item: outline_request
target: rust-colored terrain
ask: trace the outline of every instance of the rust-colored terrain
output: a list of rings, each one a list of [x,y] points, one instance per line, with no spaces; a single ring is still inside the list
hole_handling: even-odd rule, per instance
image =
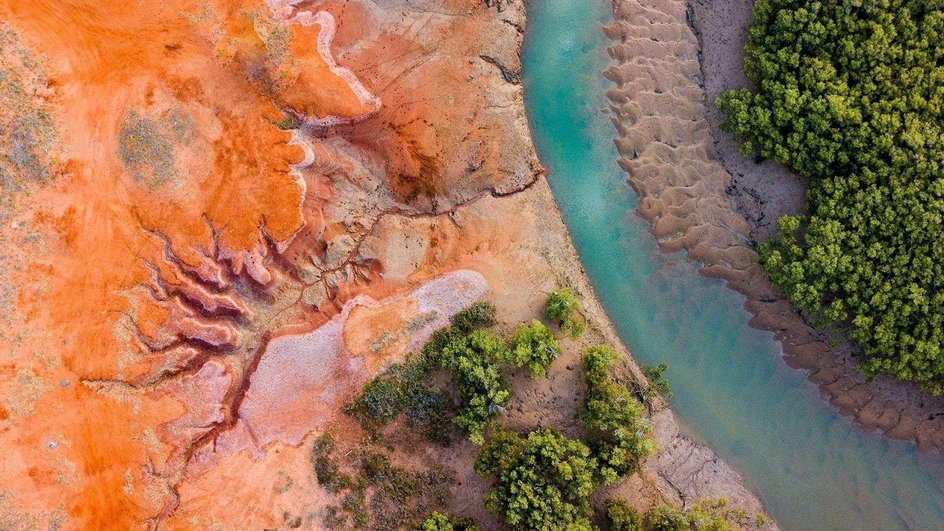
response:
[[[530,143],[518,76],[524,5],[474,0],[376,1],[211,0],[139,2],[0,0],[0,259],[0,528],[130,529],[319,527],[327,495],[313,479],[310,440],[328,425],[354,430],[339,411],[376,370],[418,348],[453,313],[481,297],[495,301],[503,322],[531,319],[554,286],[570,282],[585,297],[592,328],[587,340],[616,341],[582,276]],[[723,493],[755,513],[763,508],[713,452],[679,436],[668,409],[654,418],[665,453],[625,492],[641,506]],[[415,451],[411,457],[454,468],[469,494],[452,505],[489,523],[481,505],[484,483],[470,474],[473,448],[466,444],[449,453],[433,449]],[[571,370],[581,346],[573,343],[547,382],[521,399],[550,407],[562,396],[574,397],[581,383]]]

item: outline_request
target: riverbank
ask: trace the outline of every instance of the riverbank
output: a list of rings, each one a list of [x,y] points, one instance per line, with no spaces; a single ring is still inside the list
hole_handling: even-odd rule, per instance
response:
[[[721,117],[713,102],[722,91],[747,85],[742,70],[744,41],[752,7],[751,1],[726,0],[722,2],[663,0],[646,8],[634,0],[613,0],[615,22],[605,30],[613,42],[610,52],[615,64],[604,73],[616,86],[607,93],[612,103],[621,166],[629,174],[629,182],[641,198],[637,212],[651,223],[651,230],[665,251],[686,250],[690,259],[697,261],[703,274],[724,279],[729,287],[747,296],[745,306],[754,316],[750,325],[773,333],[783,346],[784,357],[791,366],[809,371],[809,379],[820,387],[820,394],[844,414],[852,416],[866,429],[876,429],[890,437],[917,442],[920,449],[944,449],[944,400],[921,393],[916,387],[884,376],[867,383],[857,368],[850,344],[829,348],[827,334],[810,326],[770,283],[757,263],[755,244],[772,235],[779,215],[801,211],[804,182],[770,161],[758,165],[740,155],[731,137],[718,129]]]

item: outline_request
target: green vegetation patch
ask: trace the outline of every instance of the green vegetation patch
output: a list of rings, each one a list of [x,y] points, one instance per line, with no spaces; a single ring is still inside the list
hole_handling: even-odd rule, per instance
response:
[[[0,222],[12,210],[13,194],[27,189],[34,183],[42,184],[47,182],[57,161],[55,157],[60,139],[58,129],[52,118],[48,104],[37,93],[46,89],[48,82],[47,74],[42,64],[31,50],[24,46],[18,33],[4,21],[0,26]]]
[[[388,455],[374,451],[368,446],[358,446],[344,453],[338,452],[331,436],[326,434],[316,439],[312,449],[313,470],[320,486],[335,496],[339,504],[327,507],[322,517],[323,524],[330,529],[347,528],[381,530],[407,529],[417,526],[433,509],[447,505],[451,497],[451,487],[456,479],[448,472],[438,469],[411,470],[392,464]],[[342,472],[342,468],[350,470],[350,474]]]
[[[510,339],[509,344],[510,363],[516,367],[527,367],[531,372],[532,377],[545,376],[547,367],[560,355],[560,348],[556,339],[547,327],[538,320],[533,320],[529,323],[519,325]]]
[[[590,520],[591,510],[589,499],[595,488],[596,461],[588,447],[582,441],[570,439],[551,429],[536,430],[523,437],[513,432],[498,432],[481,450],[475,464],[475,471],[482,476],[496,476],[497,480],[487,495],[486,505],[490,512],[503,519],[511,529],[532,530],[565,529],[577,531],[594,529]]]
[[[562,332],[575,339],[582,335],[586,328],[586,323],[579,311],[579,301],[576,295],[572,289],[568,287],[564,287],[554,291],[549,296],[546,302],[545,310],[545,314],[548,319],[558,324]]]
[[[508,351],[504,340],[486,330],[476,330],[466,335],[455,336],[441,351],[441,366],[451,373],[460,403],[458,415],[454,419],[455,424],[469,433],[470,440],[476,444],[483,444],[485,428],[499,411],[506,406],[512,395],[511,391],[500,371],[501,363],[508,358]]]
[[[360,421],[367,428],[376,428],[387,424],[395,420],[405,413],[407,425],[430,440],[442,444],[449,443],[450,430],[449,428],[454,408],[445,394],[433,388],[429,382],[431,374],[432,366],[424,356],[420,355],[412,358],[404,363],[396,363],[387,367],[376,377],[363,387],[353,402],[345,408],[345,412]]]
[[[590,437],[590,444],[599,462],[600,481],[609,485],[637,471],[639,460],[655,452],[655,446],[651,436],[651,425],[644,416],[644,406],[633,395],[629,388],[615,380],[611,375],[611,365],[616,358],[616,353],[612,348],[602,345],[589,348],[585,351],[583,359],[588,393],[580,416]]]
[[[471,518],[455,518],[438,512],[434,512],[414,531],[477,531],[478,528]]]
[[[646,399],[651,401],[655,396],[660,395],[666,398],[672,398],[672,393],[670,385],[664,374],[669,368],[668,364],[663,363],[653,366],[641,366],[640,368],[649,381],[649,386],[644,390],[644,395]]]
[[[311,458],[313,470],[319,485],[329,492],[336,493],[351,486],[353,482],[350,476],[343,473],[332,455],[335,449],[335,444],[333,439],[330,434],[325,434],[315,439],[312,450]]]
[[[750,519],[743,510],[728,508],[726,499],[701,499],[694,503],[689,509],[681,510],[661,505],[651,508],[646,516],[646,521],[652,531],[730,531],[749,528],[751,523]],[[764,522],[763,517],[758,517],[753,524],[760,529]]]
[[[606,499],[603,505],[608,531],[643,531],[643,521],[642,517],[637,511],[621,500],[615,499]]]
[[[468,333],[478,329],[488,328],[497,324],[496,309],[493,304],[483,301],[474,302],[470,307],[455,313],[450,319],[450,323],[452,327],[462,333]]]
[[[844,334],[861,345],[862,368],[869,377],[885,373],[920,384],[925,390],[938,395],[944,392],[944,168],[944,6],[940,0],[801,0],[757,0],[746,52],[746,73],[757,84],[753,90],[727,91],[717,102],[726,117],[723,127],[735,134],[744,152],[775,160],[810,178],[806,215],[783,217],[779,222],[780,236],[760,246],[760,261],[770,277],[801,310],[821,324],[838,323]]]

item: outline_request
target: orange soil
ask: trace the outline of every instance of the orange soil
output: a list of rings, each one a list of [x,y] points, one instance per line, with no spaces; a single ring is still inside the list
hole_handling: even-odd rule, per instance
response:
[[[518,86],[505,82],[494,65],[478,58],[486,52],[516,70],[520,26],[478,0],[441,1],[442,12],[404,11],[358,0],[311,1],[283,9],[285,2],[256,0],[166,0],[159,2],[0,0],[0,20],[10,25],[49,76],[25,87],[33,106],[49,110],[59,143],[48,154],[51,177],[15,190],[0,189],[1,212],[0,321],[0,528],[56,523],[70,529],[129,529],[150,525],[185,528],[223,522],[232,528],[279,525],[284,504],[259,495],[288,468],[302,488],[291,492],[295,509],[318,498],[306,468],[308,449],[274,441],[261,453],[217,454],[217,442],[244,449],[241,409],[260,402],[251,380],[273,336],[318,329],[359,294],[380,300],[467,263],[499,276],[514,264],[484,265],[481,258],[514,242],[502,221],[475,229],[471,240],[443,212],[493,191],[509,193],[533,181],[540,169],[528,139]],[[342,332],[345,346],[365,369],[329,393],[315,410],[327,418],[383,360],[401,357],[431,325],[414,299],[401,298],[375,306],[357,306]],[[16,121],[18,108],[0,110],[0,127]],[[267,509],[247,516],[233,513],[257,502]],[[309,400],[299,389],[287,389],[285,400]],[[315,352],[315,364],[338,353]],[[0,55],[18,53],[16,47],[2,47]]]
[[[6,454],[0,473],[0,485],[21,490],[27,476],[34,495],[22,497],[20,510],[40,514],[59,503],[59,513],[70,517],[70,527],[129,528],[160,512],[165,493],[157,486],[149,486],[146,472],[156,444],[141,437],[141,419],[154,426],[180,416],[185,407],[171,399],[122,403],[79,383],[80,379],[110,378],[145,372],[142,368],[122,370],[122,352],[136,348],[131,334],[116,329],[123,312],[132,317],[146,338],[197,336],[212,344],[233,342],[232,331],[180,315],[179,307],[153,298],[132,297],[127,290],[147,283],[152,273],[147,263],[160,263],[165,240],[171,243],[181,266],[208,280],[225,276],[208,257],[215,249],[256,259],[255,249],[290,239],[304,225],[299,207],[304,192],[290,165],[302,161],[302,150],[290,144],[291,135],[270,124],[284,115],[272,100],[291,102],[304,94],[306,115],[352,118],[370,111],[316,51],[317,27],[288,26],[292,53],[299,59],[297,71],[288,73],[289,92],[264,80],[259,72],[278,71],[253,25],[253,18],[269,18],[263,2],[229,0],[141,2],[6,0],[0,3],[0,17],[15,27],[27,47],[45,56],[52,75],[48,84],[68,159],[53,182],[20,205],[17,217],[45,236],[41,245],[23,246],[19,258],[26,266],[12,274],[11,283],[21,287],[16,304],[29,329],[3,346],[2,387],[13,395],[3,415],[15,421],[32,409],[29,421],[1,428]],[[176,147],[172,178],[161,184],[141,178],[123,165],[118,141],[130,109],[155,120],[181,114],[192,121],[193,139]],[[35,373],[42,383],[28,394],[10,384]]]

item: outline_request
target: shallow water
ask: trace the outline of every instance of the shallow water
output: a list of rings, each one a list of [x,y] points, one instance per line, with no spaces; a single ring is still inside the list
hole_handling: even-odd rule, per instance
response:
[[[741,296],[725,288],[722,282],[700,276],[684,256],[659,253],[645,223],[632,212],[638,200],[619,169],[604,94],[608,84],[599,74],[609,63],[600,26],[610,20],[608,0],[530,0],[529,21],[524,52],[524,80],[529,117],[539,156],[550,171],[548,178],[585,267],[608,314],[631,352],[643,364],[669,363],[667,376],[676,396],[670,402],[691,436],[708,444],[740,471],[783,529],[944,529],[944,459],[938,454],[918,454],[913,444],[889,440],[875,433],[865,433],[823,401],[802,372],[788,368],[781,358],[781,347],[770,334],[751,329]]]

